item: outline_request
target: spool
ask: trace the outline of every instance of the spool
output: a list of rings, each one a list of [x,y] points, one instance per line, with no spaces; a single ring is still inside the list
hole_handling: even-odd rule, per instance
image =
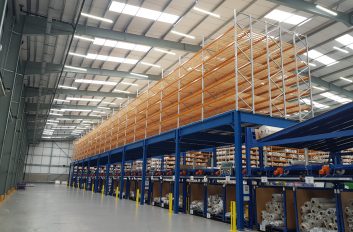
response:
[[[313,198],[312,197],[311,202],[313,205],[318,205],[322,203],[334,203],[334,200],[333,199],[325,198]]]
[[[312,207],[311,212],[313,214],[318,214],[320,210],[316,207]]]
[[[319,204],[317,207],[318,209],[325,210],[329,208],[335,208],[336,207],[335,203],[321,203],[323,204]]]
[[[309,223],[305,222],[304,222],[300,224],[300,227],[302,231],[309,231],[310,229],[311,228]]]

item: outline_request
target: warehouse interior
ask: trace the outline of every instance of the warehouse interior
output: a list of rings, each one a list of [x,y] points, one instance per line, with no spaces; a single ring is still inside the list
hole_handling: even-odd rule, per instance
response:
[[[353,232],[353,34],[353,0],[66,0],[2,0],[0,4],[0,232],[45,231],[194,231],[242,231]]]

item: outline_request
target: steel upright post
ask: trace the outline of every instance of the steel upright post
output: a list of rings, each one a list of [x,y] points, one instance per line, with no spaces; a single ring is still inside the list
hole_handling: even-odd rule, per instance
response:
[[[120,182],[120,191],[119,198],[122,199],[122,195],[124,190],[124,184],[125,168],[125,147],[123,147],[122,157],[121,164]]]
[[[212,167],[217,167],[217,149],[218,148],[214,147],[212,149]]]
[[[90,188],[88,188],[89,184],[89,178],[91,178],[90,175],[91,175],[90,170],[90,160],[88,160],[87,163],[87,171],[86,182],[86,186],[85,184],[86,190],[88,190],[86,189],[90,190]]]
[[[100,171],[99,168],[100,170],[99,159],[98,157],[97,163],[97,167],[95,175],[94,190],[94,192],[97,192],[98,191],[99,175]]]
[[[243,230],[244,228],[244,208],[243,204],[244,200],[243,187],[242,164],[242,139],[241,122],[240,113],[241,112],[238,111],[234,112],[233,124],[234,132],[234,142],[235,150],[234,154],[235,166],[236,188],[236,214],[237,216],[236,221],[237,229],[239,230]]]
[[[246,138],[245,140],[246,158],[246,174],[247,176],[251,176],[251,144],[251,139],[252,133],[251,128],[246,128],[245,137]]]
[[[71,186],[71,179],[72,171],[71,173],[72,163],[70,163],[69,168],[68,179],[67,180],[68,186]]]
[[[175,214],[178,214],[179,210],[179,191],[180,173],[180,140],[179,129],[177,129],[175,135],[175,161],[174,186],[174,196],[173,209]]]
[[[145,196],[144,198],[145,190],[146,177],[147,167],[147,151],[146,140],[143,140],[143,152],[142,173],[141,190],[140,204],[142,205],[144,204]]]
[[[83,183],[82,182],[84,174],[84,161],[82,161],[81,164],[81,171],[79,185],[80,190],[81,188]]]
[[[108,157],[108,163],[106,165],[106,172],[105,185],[104,190],[105,190],[104,194],[107,195],[108,195],[109,180],[110,176],[110,165],[111,167],[110,163],[110,159]]]

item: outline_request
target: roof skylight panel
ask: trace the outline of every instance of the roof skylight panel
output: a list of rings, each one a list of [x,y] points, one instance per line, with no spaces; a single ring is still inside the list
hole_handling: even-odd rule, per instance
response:
[[[346,34],[336,39],[335,40],[343,45],[349,47],[347,48],[353,49],[353,36],[349,35],[350,34]]]
[[[149,9],[132,5],[119,2],[115,1],[113,1],[109,8],[109,11],[112,11],[118,13],[139,17],[148,19],[162,22],[172,24],[176,22],[179,18],[179,16],[154,10]]]
[[[141,45],[137,44],[119,41],[105,39],[96,37],[93,42],[93,44],[103,46],[114,47],[127,50],[132,50],[136,51],[145,52],[149,51],[152,48],[149,46]]]
[[[335,101],[343,104],[346,103],[351,102],[353,101],[347,98],[341,97],[337,95],[333,94],[329,92],[327,92],[320,94],[320,95]]]
[[[338,61],[326,55],[322,54],[322,53],[315,50],[310,50],[308,53],[308,57],[316,61],[328,66],[338,63]],[[306,56],[306,53],[305,54]]]
[[[306,17],[297,15],[295,14],[280,10],[275,9],[266,15],[265,18],[271,19],[276,21],[285,23],[295,25],[305,22],[307,19]]]
[[[325,109],[330,107],[327,105],[325,105],[315,101],[312,101],[314,107],[321,109]],[[303,102],[308,105],[311,105],[311,103],[309,99],[302,99]]]

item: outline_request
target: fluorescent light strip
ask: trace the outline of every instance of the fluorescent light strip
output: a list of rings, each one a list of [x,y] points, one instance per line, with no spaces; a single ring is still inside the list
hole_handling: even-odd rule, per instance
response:
[[[57,123],[55,123],[47,122],[46,125],[57,125]]]
[[[98,111],[92,111],[93,113],[106,114],[106,112]]]
[[[135,64],[139,61],[135,59],[124,58],[122,57],[107,56],[103,55],[99,55],[91,53],[88,53],[86,57],[88,59],[92,59],[106,61],[114,62],[118,63]]]
[[[160,52],[172,55],[176,55],[176,53],[162,49],[156,48],[154,48],[154,50]]]
[[[112,11],[118,13],[125,14],[138,17],[144,18],[157,21],[166,23],[173,24],[179,19],[179,16],[171,14],[153,10],[128,4],[123,3],[115,1],[113,1],[109,8],[109,11]]]
[[[72,101],[86,101],[99,102],[102,100],[100,99],[94,99],[82,98],[68,97],[65,99]]]
[[[67,86],[62,85],[58,85],[58,88],[67,89],[72,89],[77,90],[77,87]]]
[[[91,110],[79,109],[71,109],[63,108],[59,111],[64,111],[65,113],[65,111],[80,112],[91,112]]]
[[[74,35],[74,38],[88,41],[92,42],[95,40],[93,39],[88,37],[76,35]]]
[[[340,79],[351,83],[353,82],[353,80],[348,79],[343,77],[340,77]]]
[[[49,120],[51,119],[47,120],[47,122],[51,122],[58,123],[60,122],[56,120]]]
[[[112,109],[108,107],[104,107],[100,106],[96,108],[103,109],[110,110]]]
[[[70,69],[78,70],[81,71],[85,71],[86,73],[87,69],[83,68],[77,67],[66,65],[63,67]]]
[[[171,30],[171,33],[181,36],[192,39],[195,39],[195,36],[190,35],[180,32],[173,30]]]
[[[149,46],[141,45],[137,44],[119,41],[114,40],[110,40],[96,37],[94,40],[93,44],[97,45],[110,47],[123,49],[128,50],[138,51],[143,52],[147,52],[152,48]]]
[[[54,101],[61,102],[69,102],[71,101],[60,99],[54,99]]]
[[[134,86],[138,86],[138,84],[125,82],[121,81],[123,82],[118,83],[121,84]]]
[[[300,16],[295,14],[280,10],[274,9],[276,10],[273,10],[265,16],[265,18],[280,22],[281,22],[294,25],[299,25],[299,24],[303,25],[307,19],[306,17]]]
[[[335,101],[341,103],[346,103],[351,102],[353,101],[347,98],[344,98],[337,95],[333,94],[329,92],[327,92],[320,94],[320,95]]]
[[[154,64],[146,62],[141,62],[139,63],[147,66],[150,66],[158,68],[162,68],[160,67],[162,66]]]
[[[298,24],[297,27],[299,27],[312,20],[312,18],[309,18],[305,20]]]
[[[113,23],[113,20],[97,16],[81,12],[81,16],[82,16],[93,19],[109,23]]]
[[[72,52],[69,52],[69,55],[75,56],[79,57],[86,58],[86,55]]]
[[[112,91],[117,92],[130,94],[130,92],[128,91],[120,90],[116,89]]]
[[[101,85],[106,85],[113,86],[117,85],[117,82],[105,81],[94,80],[80,79],[75,79],[75,82],[78,83],[96,84]]]
[[[62,116],[63,116],[63,114],[53,113],[49,113],[49,115]]]
[[[312,86],[313,88],[318,90],[325,91],[325,89],[320,87],[314,86]]]
[[[88,116],[97,117],[102,117],[102,115],[98,115],[92,114]]]
[[[193,7],[193,10],[206,14],[207,14],[214,17],[219,18],[220,18],[220,15],[218,14],[213,13],[209,11],[196,7]]]
[[[345,54],[350,53],[348,51],[338,47],[334,46],[333,48],[343,53],[347,53]]]
[[[147,78],[150,76],[136,73],[130,72],[130,74],[135,76]]]
[[[316,5],[316,9],[317,8],[325,12],[334,16],[337,16],[337,13],[336,12],[326,8],[320,5]]]

